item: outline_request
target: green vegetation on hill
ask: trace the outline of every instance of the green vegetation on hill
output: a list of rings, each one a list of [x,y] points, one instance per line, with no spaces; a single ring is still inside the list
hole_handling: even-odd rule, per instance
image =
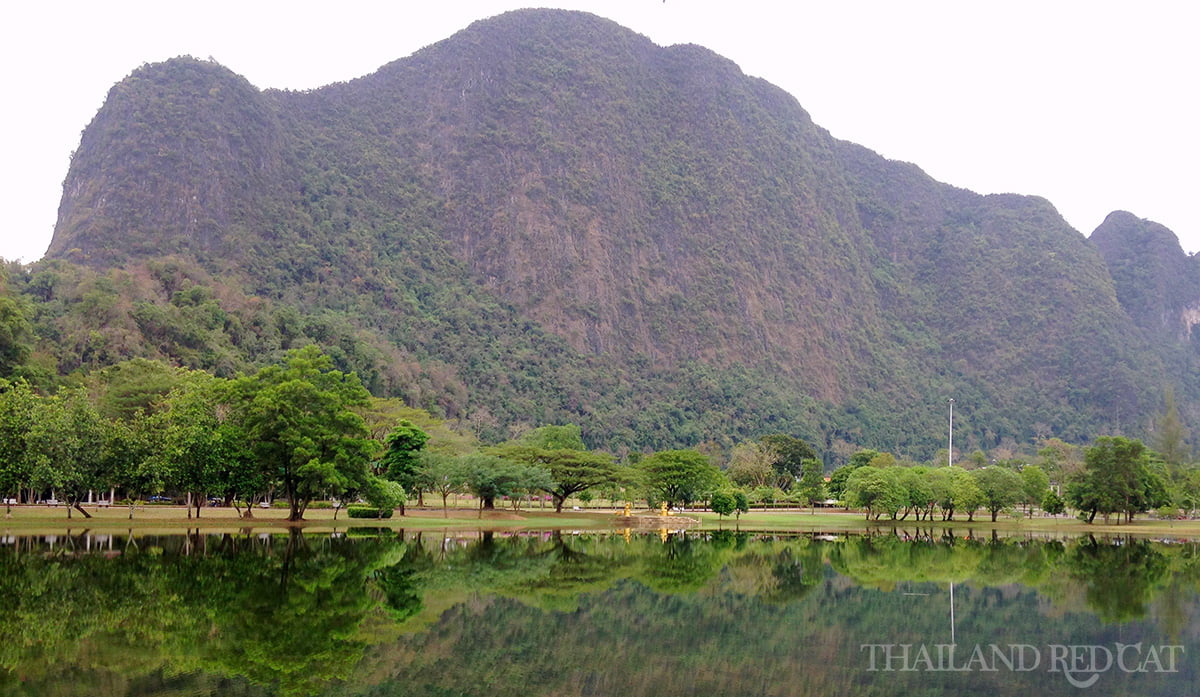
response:
[[[469,424],[486,441],[499,442],[537,424],[577,422],[588,444],[616,452],[721,443],[782,431],[813,441],[825,459],[846,457],[854,444],[925,456],[942,441],[944,400],[953,395],[962,410],[955,440],[970,449],[1055,436],[1080,443],[1101,432],[1144,433],[1165,389],[1174,387],[1184,420],[1199,418],[1200,384],[1185,376],[1200,343],[1157,343],[1128,303],[1130,282],[1108,275],[1118,262],[1099,253],[1041,198],[973,195],[828,135],[788,95],[698,46],[661,47],[606,20],[575,12],[530,9],[491,18],[363,78],[306,92],[260,91],[223,66],[186,57],[144,66],[113,88],[73,156],[49,261],[16,271],[10,292],[27,304],[37,340],[32,362],[50,376],[144,355],[225,375],[273,361],[287,348],[315,342],[373,391]]]

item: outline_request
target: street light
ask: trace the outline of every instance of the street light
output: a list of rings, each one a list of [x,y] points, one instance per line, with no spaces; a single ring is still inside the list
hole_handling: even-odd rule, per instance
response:
[[[954,398],[949,398],[949,433],[948,456],[948,466],[952,466],[953,454],[953,416]]]

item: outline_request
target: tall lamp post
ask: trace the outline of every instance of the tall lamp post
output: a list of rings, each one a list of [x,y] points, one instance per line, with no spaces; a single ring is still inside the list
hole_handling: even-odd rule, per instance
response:
[[[954,398],[949,398],[949,431],[948,454],[948,466],[952,466],[953,458],[953,416]]]

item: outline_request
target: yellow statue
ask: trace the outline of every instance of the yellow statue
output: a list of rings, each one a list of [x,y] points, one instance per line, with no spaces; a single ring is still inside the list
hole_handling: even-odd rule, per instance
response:
[[[660,510],[660,516],[665,517],[669,516],[670,514],[667,507],[667,502],[662,502]]]

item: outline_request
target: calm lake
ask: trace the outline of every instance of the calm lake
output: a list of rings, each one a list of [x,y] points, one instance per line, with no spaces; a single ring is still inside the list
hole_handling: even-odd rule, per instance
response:
[[[834,536],[741,533],[607,534],[408,533],[359,529],[333,535],[267,534],[149,536],[73,535],[0,538],[0,695],[179,696],[222,695],[750,696],[755,695],[1195,695],[1200,661],[1200,545],[1122,539],[974,539],[913,529],[896,535]]]

